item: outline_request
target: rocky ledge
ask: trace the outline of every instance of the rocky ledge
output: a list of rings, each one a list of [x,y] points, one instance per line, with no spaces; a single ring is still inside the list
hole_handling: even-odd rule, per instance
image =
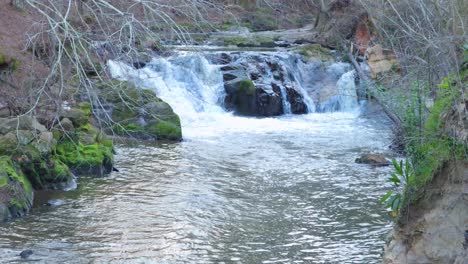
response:
[[[95,100],[90,100],[93,104],[86,102],[78,103],[72,106],[66,105],[53,118],[25,116],[0,118],[0,222],[13,218],[23,216],[29,212],[33,203],[34,190],[66,189],[74,180],[75,176],[84,175],[102,176],[109,173],[113,170],[114,158],[114,148],[113,141],[110,136],[116,135],[140,139],[180,141],[182,137],[179,117],[174,113],[169,105],[161,100],[151,90],[141,90],[127,83],[117,82],[98,84],[99,92]],[[107,120],[103,117],[108,116],[108,122],[99,122]]]

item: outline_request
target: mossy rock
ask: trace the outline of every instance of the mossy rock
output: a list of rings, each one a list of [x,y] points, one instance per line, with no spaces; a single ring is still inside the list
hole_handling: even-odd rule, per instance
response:
[[[110,173],[112,171],[113,161],[113,148],[109,144],[105,144],[101,142],[97,142],[93,144],[89,144],[85,145],[80,142],[74,142],[68,139],[58,143],[56,149],[57,157],[72,170],[75,174],[80,175],[88,174],[89,175],[101,175]]]
[[[33,131],[38,133],[47,131],[48,130],[33,117],[27,116],[19,116],[21,117],[9,118],[0,118],[0,135],[6,134],[9,132],[11,132],[19,130],[28,130]]]
[[[144,89],[140,89],[129,83],[114,81],[107,84],[99,84],[100,95],[105,101],[112,104],[112,121],[116,123],[107,129],[106,132],[123,136],[132,137],[149,140],[159,139],[170,140],[182,140],[180,119],[174,112],[170,105],[158,98],[153,90]]]
[[[335,58],[331,50],[324,47],[319,44],[307,44],[300,46],[293,49],[293,51],[298,53],[306,58],[310,60],[330,61]]]
[[[174,122],[168,122],[162,121],[147,126],[146,131],[153,135],[156,135],[157,139],[164,140],[180,140],[182,137],[182,133],[180,125]]]
[[[17,147],[18,149],[19,144],[16,135],[12,132],[10,132],[5,135],[1,136],[0,137],[0,155],[6,155],[12,153]]]
[[[256,104],[256,88],[253,82],[248,79],[244,79],[246,80],[242,80],[225,84],[225,89],[228,94],[225,99],[225,104],[228,110],[233,110],[237,113],[243,115],[256,115],[257,111]]]
[[[57,157],[53,157],[49,162],[49,166],[51,170],[49,174],[45,175],[45,180],[49,183],[58,183],[67,182],[71,179],[72,179],[73,175],[68,166],[64,163]]]
[[[128,82],[116,81],[111,81],[107,82],[103,82],[96,84],[99,92],[99,97],[103,100],[108,103],[121,103],[125,102],[129,105],[142,105],[154,101],[158,101],[160,100],[152,90],[146,89],[139,89],[134,85]]]
[[[28,179],[14,164],[9,156],[0,156],[0,221],[4,221],[12,217],[19,217],[24,215],[31,209],[33,198],[33,189]]]
[[[63,112],[61,115],[62,118],[66,118],[72,121],[72,122],[75,127],[79,127],[89,123],[90,113],[86,110],[85,110],[77,108],[73,108],[71,109]]]

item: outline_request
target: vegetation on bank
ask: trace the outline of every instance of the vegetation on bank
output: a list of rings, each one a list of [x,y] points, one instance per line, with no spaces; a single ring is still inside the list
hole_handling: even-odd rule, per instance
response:
[[[408,97],[408,89],[382,88],[375,94],[380,100],[387,101],[392,100],[396,107],[394,110],[402,120],[402,131],[404,138],[404,151],[408,162],[399,164],[394,161],[395,172],[388,180],[395,184],[396,189],[388,192],[382,199],[395,215],[401,210],[416,202],[423,197],[425,188],[432,180],[435,175],[440,172],[448,161],[464,160],[468,158],[468,144],[466,136],[459,137],[454,131],[466,129],[458,121],[463,120],[466,109],[465,92],[468,85],[468,49],[464,51],[465,61],[462,65],[459,73],[453,74],[443,79],[435,91],[428,89],[429,85],[415,84],[409,91]]]

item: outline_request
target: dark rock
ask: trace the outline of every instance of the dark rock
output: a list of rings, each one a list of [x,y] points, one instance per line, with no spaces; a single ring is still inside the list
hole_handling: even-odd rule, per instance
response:
[[[230,65],[227,66],[224,66],[219,69],[222,71],[233,71],[238,69]]]
[[[286,87],[287,95],[287,99],[291,106],[291,112],[294,114],[305,114],[308,112],[308,108],[305,102],[304,103],[304,98],[297,90],[292,87]]]
[[[390,161],[385,158],[382,154],[368,153],[370,154],[365,154],[361,155],[361,157],[356,159],[355,162],[361,164],[367,164],[377,166],[388,166],[392,163]]]
[[[236,75],[229,73],[225,73],[224,75],[223,73],[223,78],[224,82],[231,81],[238,78]]]
[[[29,249],[27,250],[22,251],[19,255],[22,259],[28,259],[32,254],[33,256],[34,251]]]
[[[257,98],[256,102],[257,104],[257,111],[260,116],[275,116],[282,115],[284,112],[281,94],[281,91],[273,89],[273,91],[263,88],[260,85],[256,92]]]
[[[136,69],[140,69],[145,67],[147,63],[142,61],[135,61],[137,62],[133,62],[133,67]]]

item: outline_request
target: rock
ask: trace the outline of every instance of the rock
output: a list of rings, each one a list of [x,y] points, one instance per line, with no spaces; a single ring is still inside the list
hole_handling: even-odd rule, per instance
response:
[[[132,64],[135,69],[140,69],[145,67],[147,63],[142,61],[135,61],[137,62],[133,62]]]
[[[8,220],[11,217],[19,217],[23,216],[29,211],[32,206],[33,198],[33,190],[31,184],[26,176],[19,170],[8,156],[0,156],[0,221]]]
[[[10,108],[4,107],[3,108],[0,104],[0,118],[6,118],[10,117],[11,113],[9,109]]]
[[[389,161],[382,155],[381,154],[369,153],[370,154],[365,154],[361,155],[361,157],[356,159],[355,162],[361,164],[367,164],[377,166],[387,166],[391,164],[390,161]]]
[[[247,79],[242,79],[228,82],[224,84],[224,88],[227,94],[224,100],[224,104],[227,110],[235,111],[238,114],[245,115],[249,115],[253,116],[258,115],[257,106],[256,94],[256,90],[255,86],[251,80]]]
[[[434,177],[428,185],[424,187],[424,193],[413,203],[409,204],[407,209],[402,211],[398,221],[393,230],[390,243],[386,245],[383,257],[383,263],[388,264],[411,263],[467,263],[468,250],[464,249],[466,224],[468,220],[468,214],[465,188],[468,177],[468,162],[464,160],[448,162]]]
[[[23,259],[27,259],[34,253],[33,250],[27,249],[29,250],[25,250],[23,251],[18,255]]]
[[[64,118],[60,121],[61,122],[54,127],[60,131],[69,132],[70,132],[74,130],[73,122],[69,119],[68,118]]]
[[[64,110],[61,114],[62,120],[66,118],[72,121],[72,123],[75,127],[79,127],[88,123],[89,123],[89,121],[90,113],[84,110],[76,108],[73,108],[69,110]]]
[[[376,78],[379,74],[391,71],[392,69],[396,69],[398,67],[398,63],[396,59],[396,55],[390,50],[383,49],[381,45],[376,45],[367,49],[367,55],[368,63],[371,73],[372,78]]]
[[[369,24],[368,22],[369,18],[365,7],[359,1],[341,0],[334,0],[330,2],[327,16],[322,16],[319,23],[315,29],[315,33],[312,37],[316,42],[328,47],[339,47],[343,41],[355,38],[357,33],[360,34],[359,39],[361,36],[362,26]],[[358,49],[360,45],[365,44],[365,38],[361,38],[358,43]]]
[[[286,87],[287,95],[287,99],[291,106],[291,112],[294,114],[304,114],[308,113],[308,108],[305,102],[304,103],[304,99],[303,95],[298,92],[295,88],[291,87]]]
[[[287,101],[291,106],[291,112],[295,114],[303,114],[308,112],[308,107],[304,100],[304,96],[294,87],[295,79],[294,74],[289,70],[285,62],[280,58],[260,54],[246,57],[242,56],[233,57],[233,62],[223,68],[224,82],[224,86],[226,94],[224,101],[224,106],[228,111],[232,111],[239,115],[265,117],[276,116],[284,114],[287,109],[283,106],[288,105],[283,101]]]
[[[21,130],[28,130],[40,132],[44,132],[48,130],[42,125],[34,118],[29,116],[19,116],[21,117],[13,118],[0,118],[0,135],[5,134],[12,131]]]
[[[110,112],[114,125],[106,129],[106,132],[124,136],[147,140],[165,140],[180,141],[182,138],[182,132],[179,117],[174,112],[170,105],[158,98],[152,90],[140,89],[129,83],[123,82],[114,82],[107,84],[101,84],[100,87],[102,99],[110,103]],[[127,102],[134,102],[135,107]],[[123,100],[129,101],[123,103]]]
[[[22,145],[27,145],[31,143],[31,142],[35,140],[37,135],[33,134],[30,130],[18,130],[20,131],[16,131],[15,133],[17,137],[18,143]]]
[[[64,204],[64,201],[60,199],[50,199],[52,200],[48,200],[46,204],[47,206],[54,207],[60,206]]]
[[[19,143],[16,136],[13,132],[10,132],[5,135],[1,136],[0,137],[0,155],[8,154],[9,153],[18,147]]]

